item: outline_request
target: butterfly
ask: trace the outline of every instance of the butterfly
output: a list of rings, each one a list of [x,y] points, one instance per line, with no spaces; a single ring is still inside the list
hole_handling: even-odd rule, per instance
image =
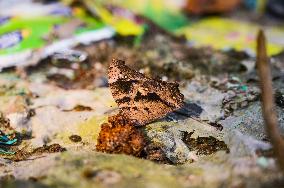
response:
[[[124,61],[115,59],[113,59],[109,67],[108,73],[110,90],[114,99],[118,106],[120,115],[121,115],[127,119],[133,121],[138,126],[144,125],[153,121],[160,118],[165,117],[169,113],[182,107],[184,103],[184,97],[181,93],[179,89],[179,84],[173,81],[173,83],[147,77],[145,75],[126,66]]]

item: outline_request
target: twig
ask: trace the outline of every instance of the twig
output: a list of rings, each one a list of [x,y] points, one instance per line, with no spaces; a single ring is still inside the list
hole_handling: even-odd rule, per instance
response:
[[[274,93],[273,95],[272,81],[271,72],[269,62],[266,51],[266,40],[264,34],[262,30],[260,30],[257,37],[257,58],[256,62],[260,81],[261,94],[262,108],[262,112],[266,127],[266,131],[270,139],[277,159],[281,170],[284,174],[284,142],[282,138],[278,129],[278,123],[277,114],[275,110]]]

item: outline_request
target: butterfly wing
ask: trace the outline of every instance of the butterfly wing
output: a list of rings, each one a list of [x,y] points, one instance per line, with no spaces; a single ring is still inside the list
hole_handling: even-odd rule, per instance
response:
[[[127,119],[135,121],[139,125],[143,125],[152,121],[163,117],[170,112],[179,108],[183,105],[183,101],[184,97],[179,91],[177,83],[171,83],[149,78],[143,75],[143,74],[131,69],[125,65],[124,61],[114,59],[110,64],[109,73],[109,86],[112,94],[120,110],[120,114],[127,118]]]

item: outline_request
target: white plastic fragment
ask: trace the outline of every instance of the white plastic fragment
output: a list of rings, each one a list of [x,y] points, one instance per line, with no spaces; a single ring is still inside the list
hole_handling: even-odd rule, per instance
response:
[[[54,54],[54,53],[63,52],[76,46],[77,45],[82,44],[87,45],[93,42],[96,42],[102,40],[109,39],[114,36],[115,32],[116,31],[112,28],[107,26],[103,28],[95,30],[82,33],[68,39],[64,39],[56,42],[39,50],[35,51],[28,50],[18,53],[14,54],[0,55],[0,70],[1,72],[3,68],[6,68],[16,66],[20,67],[23,66],[33,65],[37,63],[40,59],[43,59]]]

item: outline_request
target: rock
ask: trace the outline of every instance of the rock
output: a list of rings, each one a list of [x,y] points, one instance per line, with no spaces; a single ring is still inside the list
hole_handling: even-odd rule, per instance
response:
[[[235,111],[233,115],[221,121],[220,122],[223,127],[225,132],[230,132],[234,130],[235,129],[239,131],[243,134],[251,136],[256,139],[260,140],[267,139],[267,137],[265,131],[265,127],[263,122],[262,113],[260,102],[255,102],[251,104],[251,105],[244,109],[242,109]],[[284,133],[284,110],[279,107],[277,107],[279,126],[281,132]]]
[[[269,143],[261,141],[256,139],[251,136],[245,135],[240,132],[241,131],[235,130],[233,131],[231,131],[226,134],[224,140],[230,149],[230,153],[231,159],[236,158],[247,157],[245,156],[255,157],[256,159],[256,151],[260,149],[262,150],[266,150],[271,148],[271,146]]]
[[[188,161],[197,160],[196,151],[190,151],[190,148],[185,144],[183,140],[184,132],[189,132],[187,133],[193,132],[192,137],[193,138],[200,136],[214,136],[215,138],[222,139],[223,137],[222,133],[215,128],[206,123],[202,123],[190,118],[176,122],[158,122],[147,125],[145,129],[146,134],[150,141],[155,145],[160,147],[164,151],[166,156],[172,163],[176,164],[180,164],[184,163]]]
[[[57,134],[64,132],[65,132],[67,129],[69,133],[76,132],[78,125],[89,119],[93,116],[94,116],[94,112],[83,111],[81,112],[72,112],[74,111],[66,112],[62,111],[55,107],[51,106],[48,106],[36,109],[36,114],[35,116],[31,118],[32,134],[33,138],[31,141],[33,144],[33,146],[37,147],[41,146],[47,142],[45,141],[47,141],[54,138]],[[66,118],[61,118],[64,117]]]
[[[206,121],[214,122],[222,118],[224,115],[222,108],[222,102],[225,95],[222,92],[207,85],[203,85],[199,82],[195,81],[193,81],[189,84],[188,84],[185,90],[182,90],[182,92],[185,96],[185,98],[190,100],[189,102],[195,103],[200,106],[203,110],[201,114],[200,113],[200,118],[203,120],[208,120]]]

